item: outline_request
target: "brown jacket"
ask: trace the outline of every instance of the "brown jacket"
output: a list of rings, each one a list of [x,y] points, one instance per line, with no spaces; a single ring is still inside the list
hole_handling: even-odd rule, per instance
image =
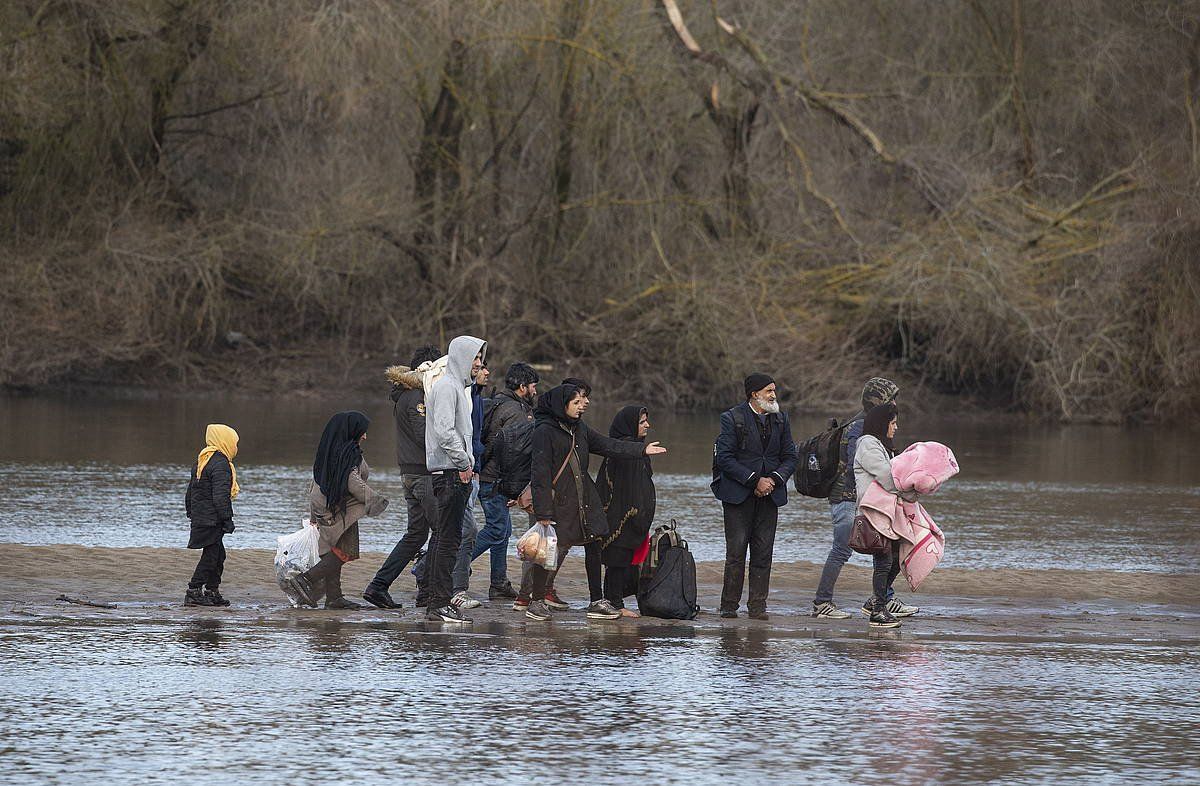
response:
[[[348,496],[344,510],[332,515],[328,508],[326,499],[319,486],[313,481],[309,488],[310,516],[312,523],[319,528],[319,552],[322,556],[333,550],[344,562],[359,558],[359,533],[357,522],[362,517],[379,515],[388,507],[388,500],[377,493],[366,483],[370,469],[364,458],[357,469],[351,471],[348,481]]]

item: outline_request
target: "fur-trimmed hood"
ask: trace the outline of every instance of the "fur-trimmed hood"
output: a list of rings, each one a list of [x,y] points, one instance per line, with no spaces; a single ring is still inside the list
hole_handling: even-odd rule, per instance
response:
[[[419,370],[411,369],[407,366],[403,365],[395,365],[387,367],[385,374],[386,379],[394,386],[409,390],[422,387],[422,374]]]

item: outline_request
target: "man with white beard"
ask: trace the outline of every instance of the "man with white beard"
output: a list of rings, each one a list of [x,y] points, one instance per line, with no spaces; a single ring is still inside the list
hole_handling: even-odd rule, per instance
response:
[[[726,543],[726,560],[720,610],[721,617],[736,618],[745,578],[747,549],[749,553],[749,587],[747,601],[749,616],[754,619],[768,619],[766,605],[779,507],[787,503],[786,483],[796,469],[798,450],[793,440],[787,415],[780,412],[775,381],[768,375],[757,372],[747,377],[744,384],[747,401],[721,414],[721,430],[714,447],[712,492],[722,502]]]

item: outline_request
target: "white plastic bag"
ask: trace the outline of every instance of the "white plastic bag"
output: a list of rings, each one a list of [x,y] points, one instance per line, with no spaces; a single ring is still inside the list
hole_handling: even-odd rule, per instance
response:
[[[557,566],[557,536],[554,526],[550,524],[535,524],[518,540],[516,545],[518,557],[522,560],[541,566],[548,570],[554,570]]]
[[[290,579],[314,566],[319,561],[319,534],[317,528],[311,525],[307,517],[302,520],[300,530],[277,538],[278,547],[274,562],[275,571],[278,584],[288,597],[293,607],[302,606],[302,600],[291,590]]]

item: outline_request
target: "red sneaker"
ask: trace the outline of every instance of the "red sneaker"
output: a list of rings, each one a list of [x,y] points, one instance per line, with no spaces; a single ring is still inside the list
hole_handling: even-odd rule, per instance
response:
[[[561,599],[554,588],[551,587],[546,590],[544,601],[549,608],[557,610],[565,610],[570,609],[570,605]]]
[[[512,606],[512,610],[522,612],[528,609],[530,602],[530,598],[518,596],[514,601]]]

